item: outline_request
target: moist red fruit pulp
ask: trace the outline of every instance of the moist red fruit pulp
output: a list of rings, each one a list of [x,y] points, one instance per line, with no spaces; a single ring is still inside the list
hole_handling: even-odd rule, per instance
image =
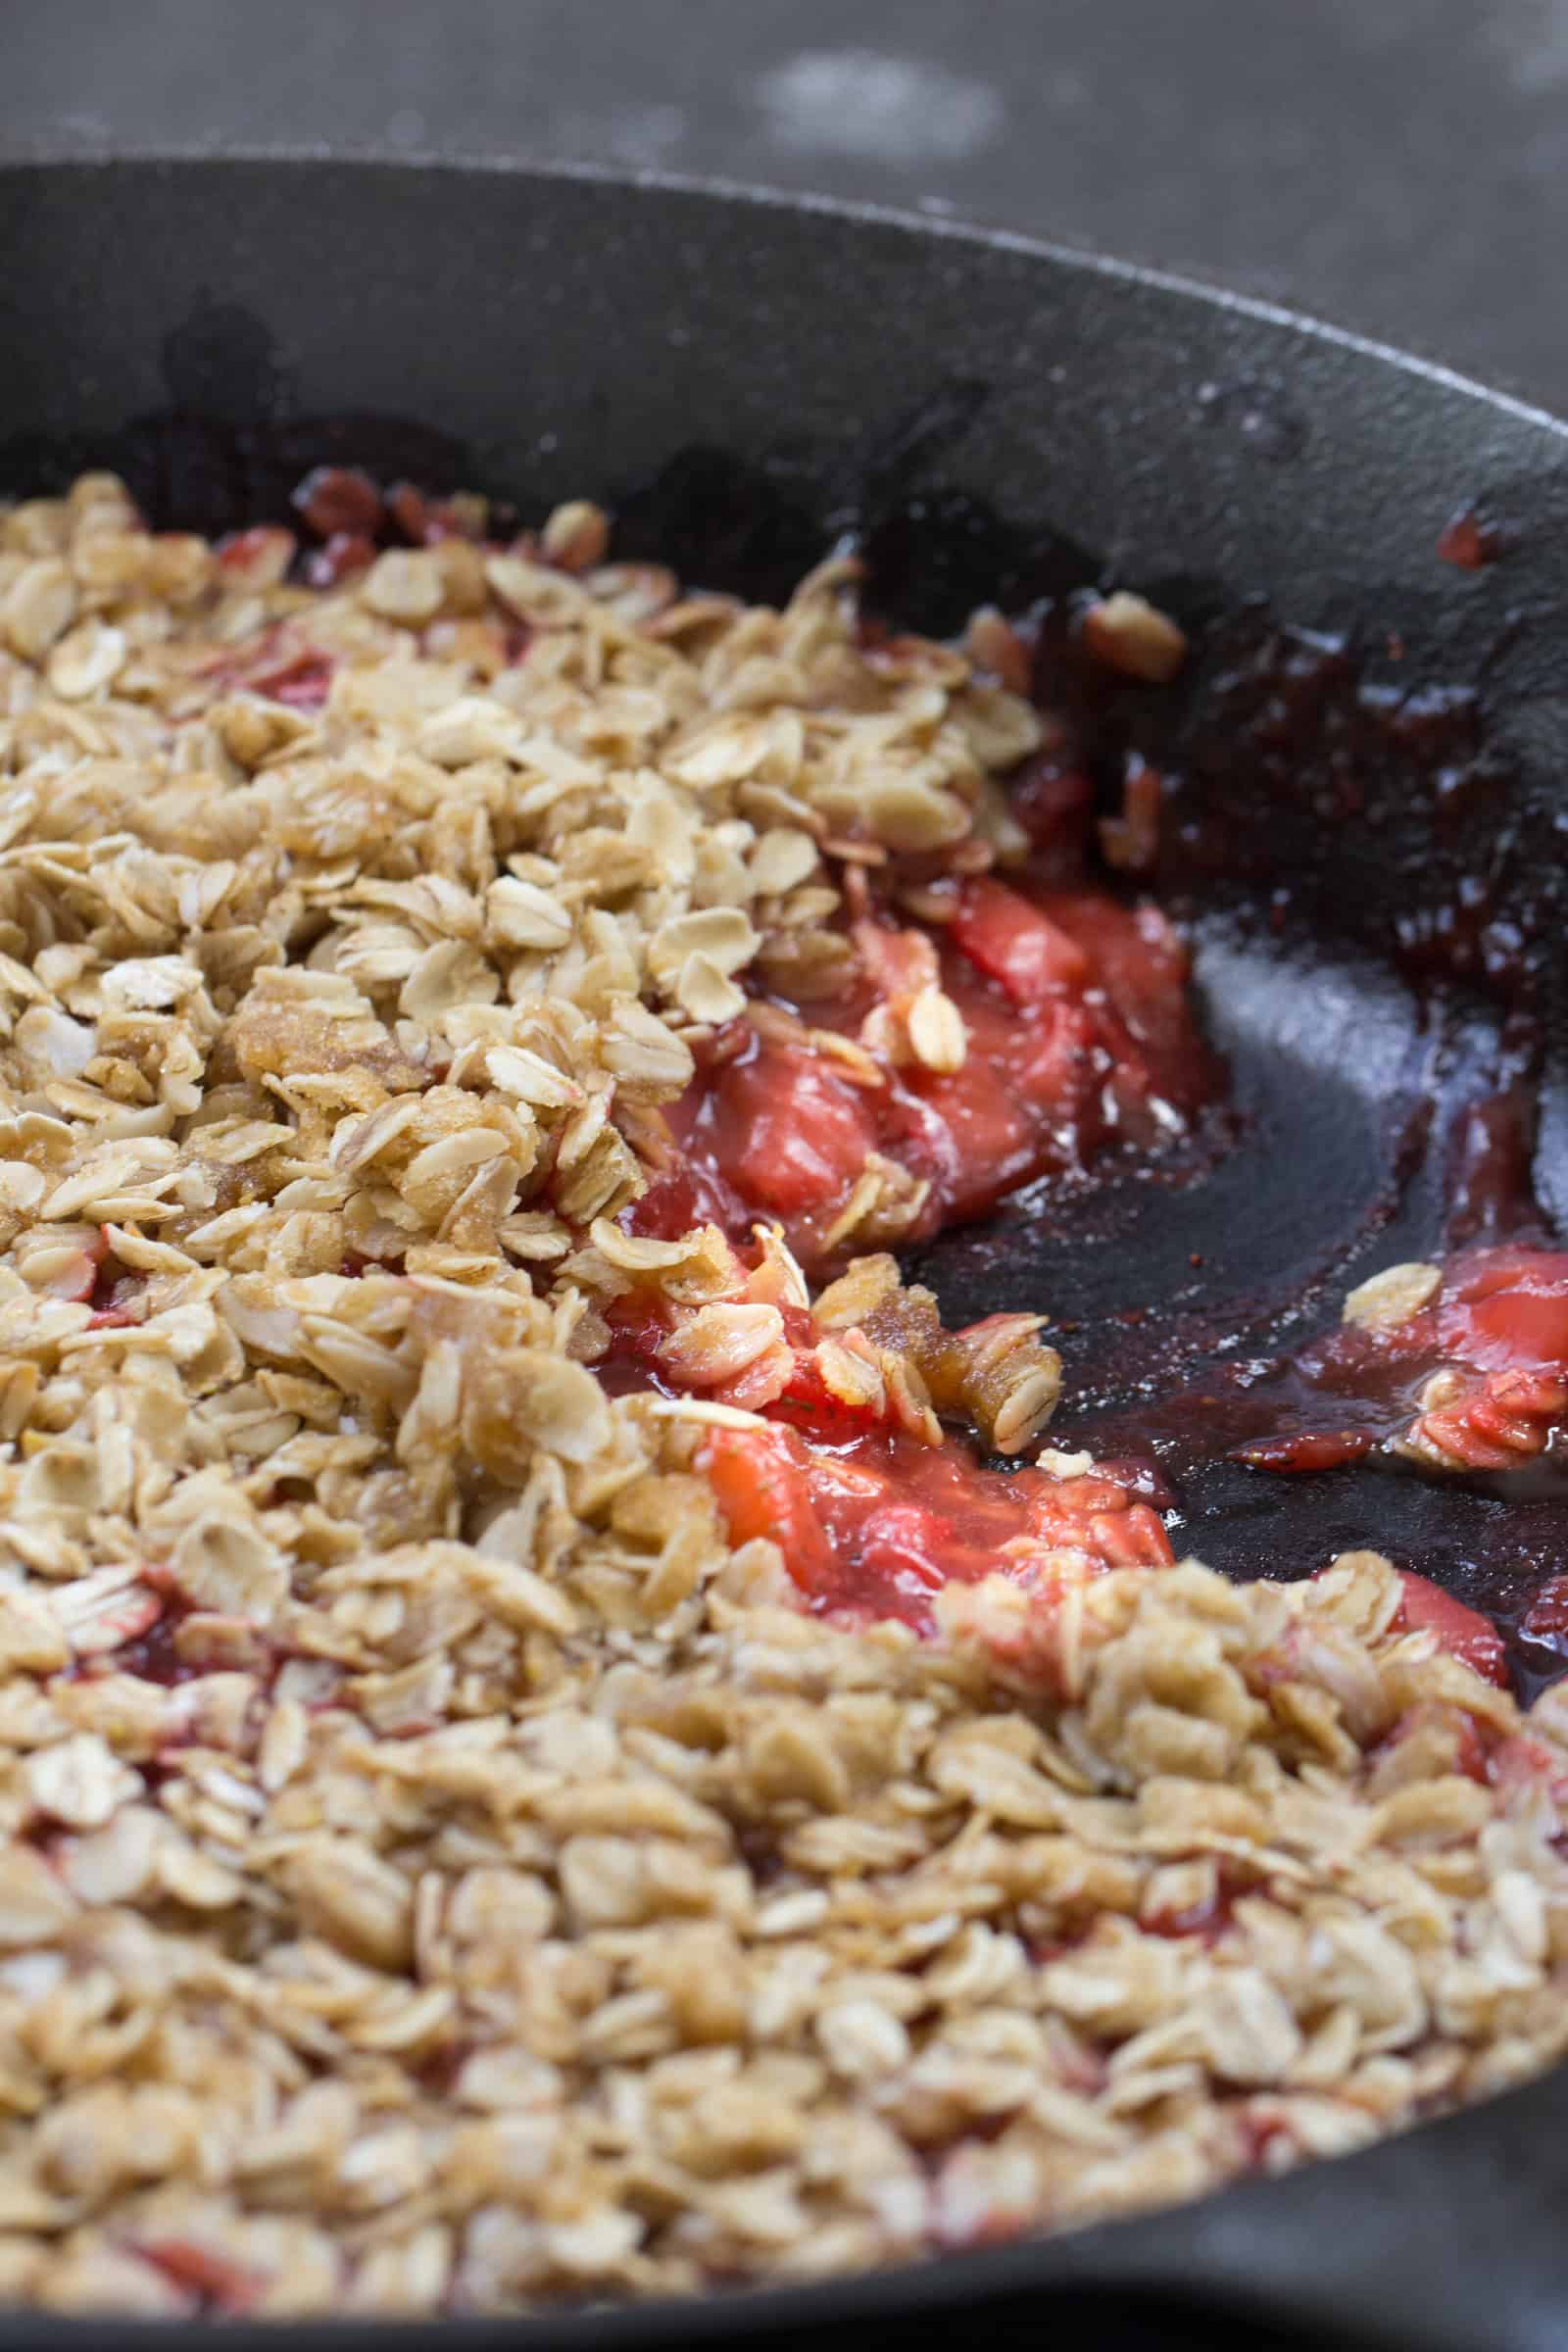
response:
[[[163,1612],[146,1633],[119,1646],[103,1660],[108,1669],[132,1675],[145,1682],[172,1688],[198,1677],[207,1670],[181,1656],[176,1646],[177,1631],[190,1612],[190,1605],[181,1594],[172,1593],[165,1597]]]
[[[1091,1475],[1059,1480],[1033,1466],[1005,1472],[984,1466],[967,1441],[950,1435],[933,1446],[908,1434],[888,1413],[848,1405],[825,1388],[811,1347],[815,1332],[804,1308],[784,1307],[785,1338],[798,1352],[790,1385],[756,1417],[766,1426],[713,1427],[701,1456],[734,1544],[764,1536],[779,1544],[792,1579],[812,1610],[858,1622],[893,1617],[925,1634],[935,1630],[934,1597],[944,1585],[1002,1574],[1051,1602],[1069,1585],[1115,1566],[1166,1566],[1173,1558],[1163,1521],[1139,1491],[1146,1475],[1141,1465],[1099,1464]],[[611,1305],[612,1347],[595,1370],[607,1392],[681,1394],[681,1384],[661,1350],[673,1323],[662,1303],[627,1298]]]
[[[918,1215],[896,1236],[909,1242],[988,1210],[1004,1194],[1047,1170],[1080,1169],[1116,1144],[1150,1152],[1183,1130],[1213,1087],[1213,1068],[1187,1006],[1185,950],[1157,910],[1126,906],[1102,893],[982,877],[934,891],[952,909],[951,922],[911,931],[879,921],[858,926],[862,975],[842,997],[805,1006],[774,996],[768,1004],[803,1024],[803,1034],[774,1035],[772,1022],[743,1023],[739,1050],[712,1058],[667,1116],[692,1198],[735,1235],[757,1217],[777,1218],[808,1264],[832,1255],[837,1221],[872,1153],[892,1161],[929,1188]],[[898,1015],[916,990],[897,983],[909,964],[923,965],[963,1018],[967,1047],[959,1068],[939,1072],[914,1059],[835,1055],[822,1031],[861,1043],[866,1016],[881,1006]],[[635,1231],[662,1231],[677,1197],[667,1179],[630,1213]]]
[[[945,1586],[1003,1575],[1050,1603],[1071,1586],[1114,1566],[1165,1566],[1172,1556],[1162,1522],[1149,1505],[1133,1501],[1115,1477],[1104,1472],[1063,1482],[1030,1467],[1007,1473],[985,1469],[956,1441],[931,1448],[895,1430],[876,1428],[832,1445],[808,1445],[795,1428],[714,1430],[707,1449],[707,1468],[734,1544],[765,1536],[780,1545],[788,1571],[812,1609],[854,1622],[897,1618],[922,1634],[935,1630],[934,1598]]]
[[[333,665],[328,658],[302,651],[270,669],[244,681],[255,693],[302,710],[317,710],[324,705],[331,685]]]
[[[1428,1578],[1407,1570],[1401,1573],[1403,1595],[1398,1622],[1403,1630],[1425,1629],[1431,1631],[1441,1646],[1473,1668],[1484,1679],[1506,1689],[1508,1681],[1503,1639],[1486,1616],[1462,1603]]]
[[[1290,1391],[1290,1402],[1316,1416],[1331,1399],[1337,1426],[1261,1436],[1236,1448],[1238,1457],[1258,1468],[1300,1472],[1335,1467],[1412,1437],[1461,1469],[1505,1472],[1548,1451],[1568,1422],[1568,1253],[1511,1245],[1462,1253],[1448,1262],[1433,1300],[1399,1323],[1380,1330],[1347,1325],[1303,1350],[1258,1387],[1259,1400]],[[1435,1372],[1447,1375],[1444,1391],[1422,1403]]]

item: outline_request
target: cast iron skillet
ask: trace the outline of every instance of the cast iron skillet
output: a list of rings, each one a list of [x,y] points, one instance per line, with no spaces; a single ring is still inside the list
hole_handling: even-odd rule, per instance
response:
[[[1040,245],[841,208],[590,174],[278,160],[40,164],[0,172],[0,490],[52,486],[85,464],[119,465],[161,523],[215,529],[283,511],[291,481],[322,459],[510,496],[530,514],[570,493],[604,496],[623,514],[622,547],[668,550],[708,583],[776,593],[842,529],[859,531],[882,611],[943,629],[986,597],[1013,606],[1111,576],[1151,589],[1191,623],[1202,651],[1180,693],[1100,696],[1089,713],[1108,785],[1124,746],[1141,744],[1176,780],[1158,886],[1191,906],[1209,1022],[1230,1057],[1239,1124],[1231,1154],[1192,1185],[1119,1183],[1063,1216],[1039,1203],[928,1251],[922,1268],[954,1314],[1043,1302],[1066,1319],[1072,1378],[1104,1407],[1213,1370],[1231,1334],[1254,1350],[1317,1326],[1354,1270],[1442,1246],[1467,1102],[1491,1098],[1498,1149],[1466,1181],[1474,1231],[1510,1230],[1568,1195],[1559,836],[1568,829],[1568,431],[1547,417],[1435,369],[1261,307]],[[452,2322],[470,2345],[847,2344],[867,2330],[1018,2340],[1046,2329],[1124,2343],[1558,2345],[1568,2328],[1568,2094],[1563,2074],[1352,2158],[1237,2188],[1193,2208],[821,2288],[521,2322]],[[1494,1602],[1563,1551],[1561,1504],[1548,1495],[1511,1518],[1485,1493],[1348,1474],[1273,1483],[1199,1466],[1187,1492],[1195,1544],[1223,1567],[1295,1575],[1347,1542],[1375,1542]],[[1474,505],[1500,560],[1472,572],[1437,561],[1445,521]],[[14,2316],[0,2329],[18,2347],[80,2339],[81,2324]],[[293,2341],[342,2345],[346,2333],[309,2326]],[[1331,636],[1281,638],[1274,617]]]

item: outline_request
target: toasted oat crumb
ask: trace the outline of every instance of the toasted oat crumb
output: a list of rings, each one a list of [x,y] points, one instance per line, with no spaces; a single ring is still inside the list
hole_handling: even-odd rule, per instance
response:
[[[992,1444],[1021,1451],[1054,1402],[1061,1365],[1025,1313],[952,1338],[887,1256],[862,1256],[814,1303],[777,1237],[760,1237],[760,1298],[713,1227],[656,1242],[615,1221],[646,1182],[645,1141],[750,962],[838,955],[839,837],[860,858],[969,841],[997,772],[1039,741],[1034,713],[946,647],[863,657],[843,564],[822,566],[780,613],[693,597],[658,567],[610,565],[598,509],[559,509],[538,546],[396,550],[333,589],[295,586],[286,532],[223,549],[142,530],[122,487],[102,474],[0,517],[0,2018],[7,2297],[64,2311],[433,2312],[695,2289],[713,2278],[806,2278],[1200,2193],[1251,2167],[1337,2153],[1541,2068],[1568,2047],[1567,1701],[1516,1705],[1399,1621],[1399,1579],[1370,1552],[1308,1584],[1235,1587],[1199,1566],[1107,1573],[1046,1613],[1000,1577],[941,1596],[942,1640],[832,1626],[794,1607],[777,1542],[728,1544],[699,1461],[705,1441],[760,1426],[743,1402],[611,1395],[595,1372],[617,1298],[659,1299],[687,1383],[774,1395],[788,1316],[809,1312],[828,1394],[937,1432],[923,1362]],[[1151,677],[1180,662],[1181,635],[1136,598],[1100,607]],[[912,1050],[936,1070],[962,1059],[962,1023],[930,992],[909,1008]],[[895,1217],[900,1172],[881,1164],[849,1223]],[[973,640],[992,674],[1019,671],[996,625]]]
[[[1188,641],[1180,625],[1140,595],[1119,590],[1092,605],[1083,619],[1084,641],[1099,662],[1125,674],[1150,683],[1167,683],[1179,673],[1187,659]]]
[[[1342,1315],[1345,1323],[1374,1332],[1396,1328],[1426,1305],[1442,1287],[1442,1269],[1435,1264],[1412,1262],[1389,1267],[1370,1277],[1347,1295]]]
[[[964,1022],[957,1005],[939,989],[927,986],[916,993],[909,1004],[906,1016],[909,1042],[919,1062],[935,1072],[950,1073],[962,1067],[968,1050]]]

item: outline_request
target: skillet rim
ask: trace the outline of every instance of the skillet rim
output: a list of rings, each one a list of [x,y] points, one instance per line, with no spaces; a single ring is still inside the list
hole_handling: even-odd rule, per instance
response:
[[[808,2329],[859,2323],[953,2324],[967,2304],[1000,2304],[1008,2297],[1064,2298],[1102,2327],[1126,2316],[1176,2326],[1186,2346],[1189,2328],[1250,2327],[1301,2326],[1298,2343],[1388,2349],[1407,2343],[1412,2315],[1387,2296],[1335,2288],[1330,2259],[1251,2280],[1240,2267],[1258,2206],[1289,2228],[1291,2204],[1300,2206],[1294,2235],[1309,2235],[1315,2192],[1330,2184],[1349,2197],[1369,2165],[1392,2174],[1401,2157],[1490,2126],[1487,2152],[1501,2158],[1511,2111],[1568,2078],[1568,2060],[1544,2076],[1341,2158],[1312,2160],[1283,2177],[1250,2176],[1185,2206],[1168,2206],[1058,2233],[907,2261],[850,2276],[501,2318],[471,2315],[224,2322],[224,2339],[252,2352],[277,2345],[282,2326],[303,2352],[450,2335],[475,2347],[514,2344],[574,2352],[589,2342],[631,2351],[689,2338],[705,2345],[752,2336],[802,2342]],[[1568,418],[1424,356],[1219,283],[975,220],[718,177],[491,154],[466,157],[326,142],[91,144],[46,139],[0,150],[0,189],[69,173],[84,181],[122,171],[222,178],[232,167],[456,182],[494,177],[537,186],[589,185],[633,199],[645,194],[699,199],[717,208],[820,220],[826,228],[892,230],[917,240],[1003,254],[1119,290],[1161,295],[1391,370],[1568,450]],[[168,2320],[57,2315],[17,2307],[0,2310],[0,2348],[95,2343],[106,2325],[129,2342],[164,2341]],[[1234,2223],[1231,2242],[1190,2266],[1182,2257],[1183,2223],[1221,2212]],[[1454,2352],[1474,2335],[1435,2329],[1429,2306],[1418,2315],[1432,2352]],[[1517,2348],[1556,2340],[1525,2329],[1492,2338]]]
[[[458,158],[424,146],[389,153],[368,144],[278,141],[92,146],[49,139],[0,148],[0,178],[67,170],[87,173],[128,167],[222,170],[231,165],[324,168],[406,176],[463,178],[490,176],[542,183],[583,183],[620,191],[708,198],[758,211],[802,214],[828,221],[901,230],[924,238],[1014,254],[1102,279],[1195,300],[1219,312],[1283,329],[1391,367],[1568,442],[1568,417],[1513,392],[1485,382],[1443,362],[1305,312],[1208,279],[997,224],[861,199],[782,188],[767,182],[564,159],[543,161],[491,153]]]

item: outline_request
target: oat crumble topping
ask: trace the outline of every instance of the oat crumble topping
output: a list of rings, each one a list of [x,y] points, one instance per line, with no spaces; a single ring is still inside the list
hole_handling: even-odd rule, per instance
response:
[[[685,594],[663,570],[610,562],[604,516],[579,503],[501,552],[461,531],[299,583],[292,535],[263,527],[222,547],[144,530],[122,485],[101,474],[0,517],[0,2297],[157,2314],[477,2311],[838,2272],[1110,2215],[1351,2147],[1539,2070],[1568,2047],[1568,1695],[1516,1703],[1441,1644],[1386,1560],[1357,1552],[1309,1582],[1240,1587],[1165,1553],[1112,1494],[1094,1539],[1030,1534],[1024,1570],[946,1586],[930,1632],[811,1615],[768,1533],[735,1538],[718,1468],[808,1355],[824,1395],[929,1449],[941,1405],[1004,1451],[1038,1451],[1060,1369],[1031,1315],[945,1335],[882,1251],[921,1214],[906,1168],[870,1162],[828,1244],[854,1262],[814,1292],[777,1231],[746,1251],[710,1220],[668,1236],[627,1230],[708,1039],[742,1013],[758,973],[800,996],[852,956],[858,871],[903,856],[980,874],[1012,844],[1002,778],[1039,738],[991,615],[959,650],[858,633],[850,564],[824,564],[779,612]],[[859,1051],[951,1074],[967,1050],[963,1015],[927,970]],[[1182,658],[1171,623],[1125,596],[1098,609],[1110,659],[1154,679]],[[603,1370],[627,1300],[656,1309],[663,1385],[618,1390]],[[1363,1322],[1419,1304],[1437,1279],[1418,1267],[1357,1295]],[[1083,1516],[1093,1463],[1049,1451],[1029,1475]]]

